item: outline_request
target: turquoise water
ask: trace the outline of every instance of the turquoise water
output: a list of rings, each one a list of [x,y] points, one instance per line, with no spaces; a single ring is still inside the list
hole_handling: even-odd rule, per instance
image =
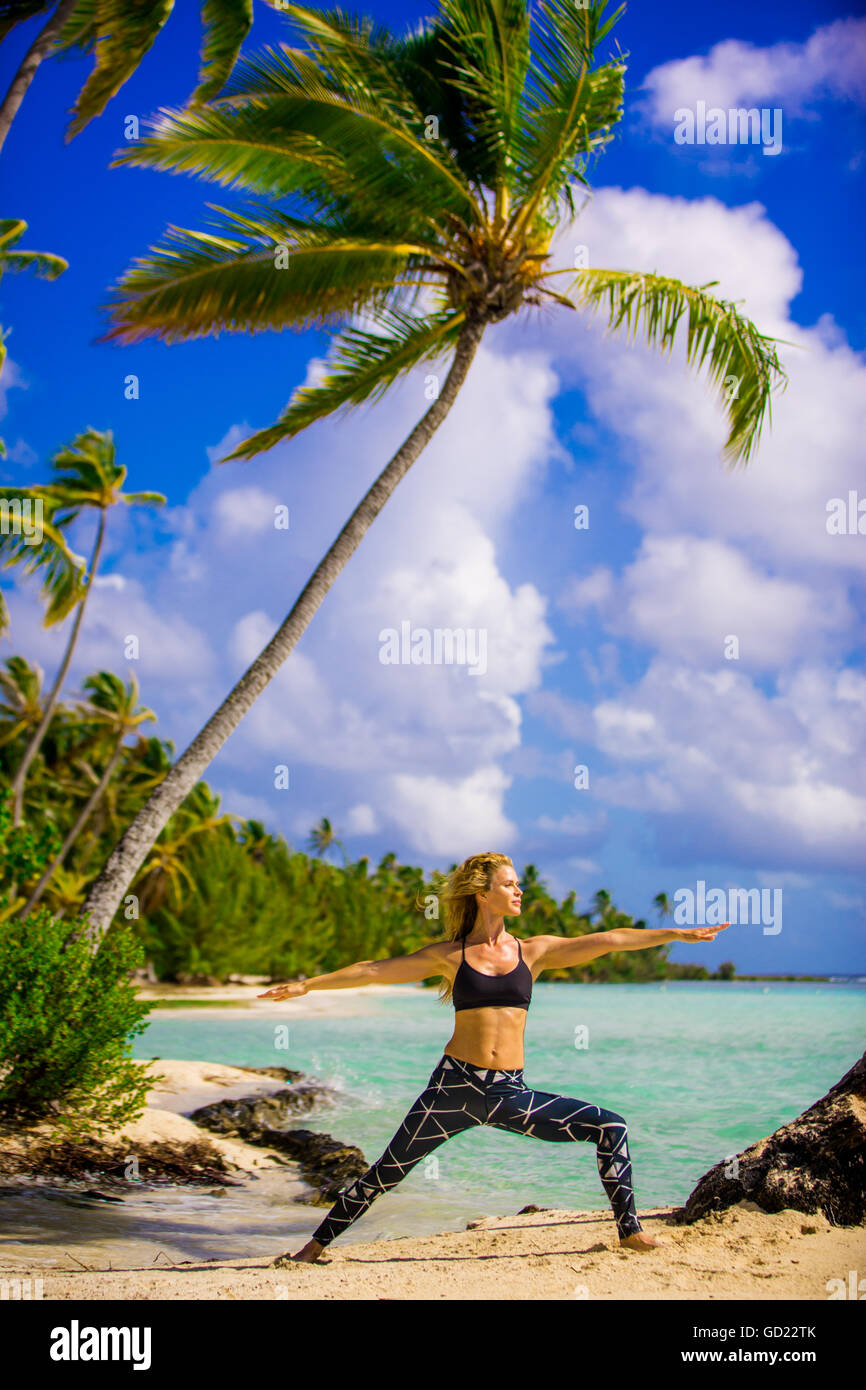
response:
[[[708,1168],[799,1115],[854,1065],[866,1046],[866,985],[859,983],[670,982],[658,985],[536,983],[525,1038],[525,1081],[531,1088],[567,1095],[620,1113],[627,1120],[638,1209],[682,1203]],[[370,1163],[380,1156],[441,1056],[454,1018],[431,991],[408,985],[388,995],[353,996],[351,1017],[293,1017],[281,1007],[279,1019],[230,1009],[200,1017],[157,1012],[135,1047],[135,1056],[206,1060],[236,1065],[293,1067],[339,1090],[338,1102],[296,1123],[358,1145]],[[591,1143],[548,1143],[532,1137],[480,1127],[455,1136],[426,1159],[340,1238],[340,1243],[463,1229],[467,1220],[484,1215],[510,1215],[526,1204],[609,1211]],[[286,1235],[309,1235],[326,1209],[286,1205]]]

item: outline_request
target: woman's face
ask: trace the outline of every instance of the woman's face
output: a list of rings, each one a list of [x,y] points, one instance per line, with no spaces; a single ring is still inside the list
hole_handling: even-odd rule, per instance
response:
[[[522,894],[515,870],[512,865],[500,865],[494,874],[490,889],[486,895],[482,895],[490,911],[497,915],[514,917],[520,915]]]

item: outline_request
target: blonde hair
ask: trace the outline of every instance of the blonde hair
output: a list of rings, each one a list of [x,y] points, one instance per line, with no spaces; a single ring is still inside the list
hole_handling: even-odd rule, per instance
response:
[[[469,935],[473,929],[478,915],[478,905],[475,900],[475,893],[484,894],[490,890],[495,873],[502,866],[514,866],[510,856],[494,852],[485,852],[471,856],[445,876],[435,891],[441,906],[445,940],[459,940]],[[452,984],[444,977],[439,988],[438,999],[445,1004],[451,1000]]]

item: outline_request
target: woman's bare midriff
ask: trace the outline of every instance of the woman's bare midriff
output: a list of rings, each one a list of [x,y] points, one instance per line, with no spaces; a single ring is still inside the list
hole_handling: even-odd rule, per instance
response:
[[[515,1069],[524,1067],[523,1038],[527,1015],[526,1010],[514,1007],[485,1006],[475,1009],[461,1010],[455,1014],[454,1030],[444,1049],[445,1053],[474,1066],[492,1069]]]

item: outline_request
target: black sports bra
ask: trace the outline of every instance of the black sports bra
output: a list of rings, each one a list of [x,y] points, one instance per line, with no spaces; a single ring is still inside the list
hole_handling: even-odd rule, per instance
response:
[[[522,1008],[528,1010],[532,991],[532,975],[523,958],[521,944],[518,938],[519,963],[513,970],[502,975],[490,976],[476,970],[465,959],[465,937],[462,941],[463,956],[452,987],[452,1001],[456,1011],[494,1006]]]

